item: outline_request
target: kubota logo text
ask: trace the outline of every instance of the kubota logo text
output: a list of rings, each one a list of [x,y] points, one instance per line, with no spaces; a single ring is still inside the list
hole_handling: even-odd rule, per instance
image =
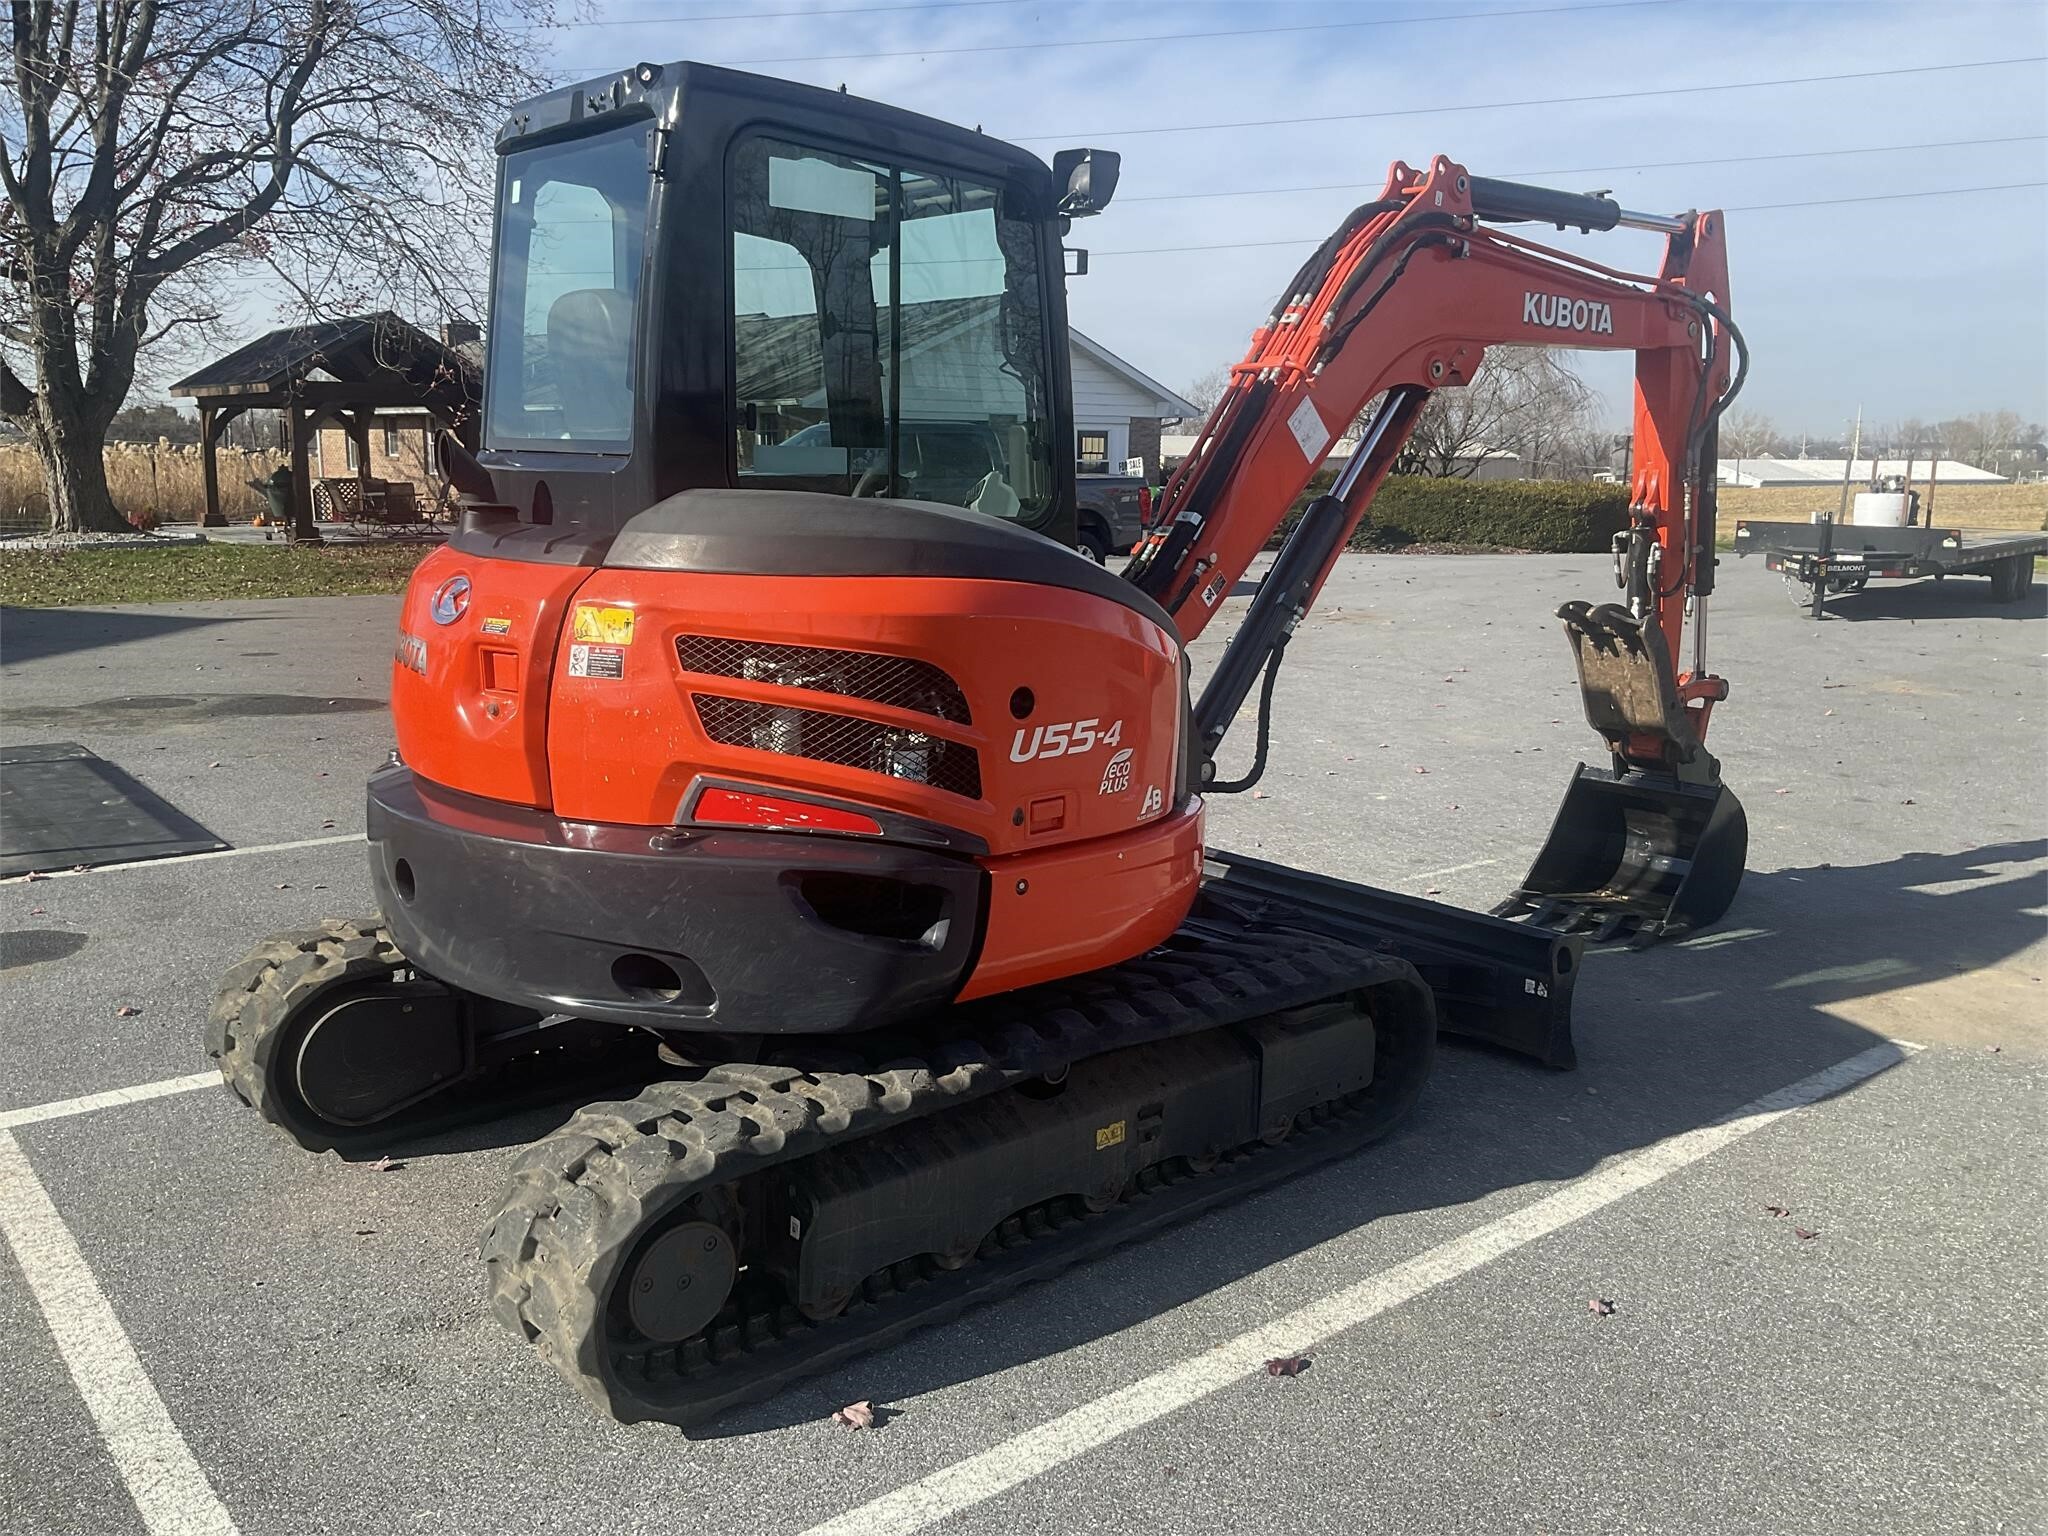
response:
[[[1609,304],[1547,293],[1525,292],[1522,319],[1527,324],[1599,334],[1613,334],[1612,310]]]

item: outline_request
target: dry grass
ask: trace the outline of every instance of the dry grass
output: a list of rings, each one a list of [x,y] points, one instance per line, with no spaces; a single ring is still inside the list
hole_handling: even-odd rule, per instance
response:
[[[2048,483],[2001,485],[1936,485],[1931,520],[1933,525],[1971,528],[2040,530],[2048,526]],[[1725,532],[1732,531],[1733,519],[1805,523],[1815,509],[1835,510],[1840,504],[1839,488],[1803,487],[1722,487],[1718,496],[1719,515]],[[1925,482],[1915,480],[1925,508],[1927,496]]]
[[[116,507],[126,515],[153,510],[160,521],[198,522],[204,511],[203,472],[197,446],[112,444],[105,451],[109,484]],[[23,443],[0,444],[0,529],[42,528],[48,524],[48,508],[39,460],[33,448]],[[217,452],[221,510],[233,521],[246,521],[263,508],[263,500],[246,482],[268,475],[282,459],[278,454],[222,447]]]

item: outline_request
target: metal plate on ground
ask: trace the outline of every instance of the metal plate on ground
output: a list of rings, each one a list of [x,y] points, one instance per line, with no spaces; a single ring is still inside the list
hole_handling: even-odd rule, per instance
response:
[[[0,747],[0,878],[84,866],[143,860],[223,849],[230,845],[144,787],[124,771],[74,742]]]

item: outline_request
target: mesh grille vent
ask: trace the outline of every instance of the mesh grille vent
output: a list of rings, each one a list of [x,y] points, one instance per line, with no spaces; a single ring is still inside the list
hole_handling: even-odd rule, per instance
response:
[[[789,645],[698,635],[682,635],[676,641],[680,665],[687,671],[807,689],[861,699],[963,725],[971,723],[968,704],[958,684],[942,669],[919,659],[830,648]]]
[[[918,731],[910,731],[836,713],[695,693],[691,698],[705,734],[715,742],[836,764],[920,783],[972,799],[980,799],[981,785],[978,754],[973,748]]]

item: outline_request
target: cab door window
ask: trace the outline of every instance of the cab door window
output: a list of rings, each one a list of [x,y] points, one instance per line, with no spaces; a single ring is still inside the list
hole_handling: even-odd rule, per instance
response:
[[[1051,508],[1047,345],[1039,287],[1036,226],[1004,214],[1001,188],[758,136],[736,146],[730,172],[735,454],[739,482],[940,501],[1031,523]]]

